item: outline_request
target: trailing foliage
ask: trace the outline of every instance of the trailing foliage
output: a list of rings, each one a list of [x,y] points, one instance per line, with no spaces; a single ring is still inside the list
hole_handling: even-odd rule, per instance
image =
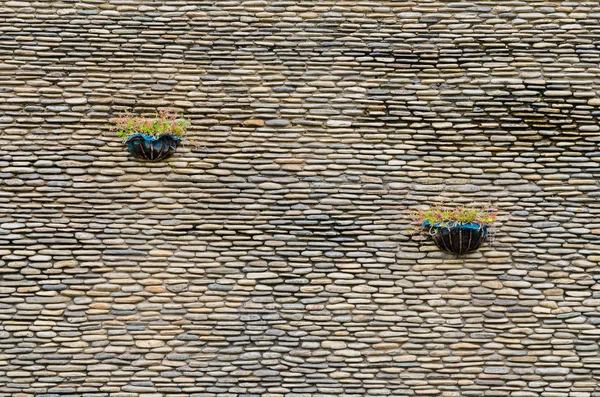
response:
[[[160,110],[154,118],[147,118],[135,116],[127,112],[111,120],[115,124],[110,128],[115,131],[120,138],[125,139],[137,133],[145,134],[153,137],[157,137],[166,134],[170,134],[176,137],[182,137],[186,134],[189,120],[183,118],[182,115],[165,110]]]

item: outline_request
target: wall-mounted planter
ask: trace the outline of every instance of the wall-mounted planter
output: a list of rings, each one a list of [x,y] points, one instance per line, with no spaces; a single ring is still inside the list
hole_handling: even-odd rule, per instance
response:
[[[135,156],[148,161],[161,161],[171,156],[176,149],[181,139],[169,134],[164,134],[157,137],[153,137],[145,134],[136,133],[138,134],[131,135],[125,142],[128,151]]]
[[[447,226],[443,226],[437,223],[432,225],[428,222],[423,222],[423,226],[431,228],[431,234],[435,243],[441,250],[459,255],[465,254],[478,249],[489,234],[486,226],[475,223],[458,224]]]

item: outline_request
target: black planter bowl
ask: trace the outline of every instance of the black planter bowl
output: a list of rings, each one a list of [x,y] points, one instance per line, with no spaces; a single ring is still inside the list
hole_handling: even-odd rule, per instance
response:
[[[181,139],[169,134],[164,134],[157,137],[153,137],[145,134],[138,133],[129,137],[125,142],[128,151],[136,157],[145,160],[154,162],[163,160],[171,156],[176,149]]]
[[[432,233],[432,237],[435,243],[441,250],[458,255],[469,253],[478,249],[489,234],[486,226],[475,223],[459,224],[448,226],[443,226],[437,223],[432,225],[425,221],[422,226],[431,228]]]

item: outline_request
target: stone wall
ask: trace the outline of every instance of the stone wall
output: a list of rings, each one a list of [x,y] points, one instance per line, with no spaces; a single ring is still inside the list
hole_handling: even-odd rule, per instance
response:
[[[600,4],[595,1],[418,1],[378,2],[338,1],[159,1],[0,1],[0,396],[271,396],[453,396],[576,397],[600,396],[600,284],[600,125]],[[492,203],[501,211],[495,240],[477,252],[458,258],[439,251],[428,238],[406,235],[409,210],[442,202],[450,205]],[[192,118],[191,134],[200,147],[184,146],[166,162],[146,163],[133,159],[107,125],[109,118],[125,110],[145,115],[173,106]]]

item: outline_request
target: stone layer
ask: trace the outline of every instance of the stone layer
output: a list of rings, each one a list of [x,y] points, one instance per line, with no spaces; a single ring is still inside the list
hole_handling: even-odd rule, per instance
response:
[[[187,396],[441,396],[600,397],[600,265],[600,93],[600,4],[592,1],[269,1],[155,1],[0,1],[0,396],[174,397]],[[408,234],[410,210],[433,204],[483,204],[491,201],[501,212],[493,242],[460,259],[438,250],[430,239]],[[144,116],[172,106],[193,120],[190,135],[199,145],[183,145],[168,162],[144,163],[132,158],[108,126],[110,118],[126,109]]]

